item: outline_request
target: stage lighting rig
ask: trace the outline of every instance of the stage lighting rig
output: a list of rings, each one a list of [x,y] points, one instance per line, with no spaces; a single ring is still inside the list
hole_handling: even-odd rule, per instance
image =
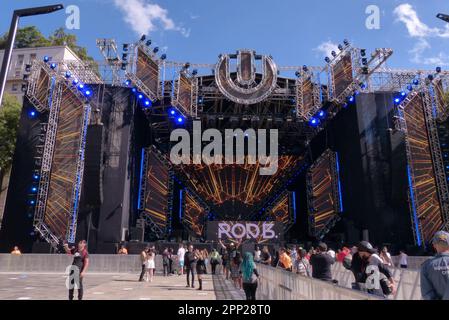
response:
[[[449,15],[445,14],[439,13],[436,17],[444,21],[449,23]]]

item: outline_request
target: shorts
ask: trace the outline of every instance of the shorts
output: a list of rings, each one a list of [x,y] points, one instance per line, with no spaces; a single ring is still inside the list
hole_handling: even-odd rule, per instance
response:
[[[184,266],[184,260],[179,260],[179,265],[182,269]]]

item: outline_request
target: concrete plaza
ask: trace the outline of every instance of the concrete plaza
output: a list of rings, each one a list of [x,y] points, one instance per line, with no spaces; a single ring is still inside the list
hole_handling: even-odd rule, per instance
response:
[[[126,273],[115,274],[95,273],[87,273],[84,282],[84,300],[213,300],[217,299],[224,300],[236,299],[240,300],[244,298],[243,292],[235,289],[230,281],[224,280],[222,276],[204,275],[202,291],[186,287],[186,281],[185,276],[174,275],[165,277],[160,274],[155,275],[153,282],[137,282],[138,274]],[[0,300],[67,300],[68,294],[65,283],[67,277],[62,273],[36,273],[26,272],[16,273],[2,272],[0,276]],[[75,292],[75,300],[77,297],[77,292]]]

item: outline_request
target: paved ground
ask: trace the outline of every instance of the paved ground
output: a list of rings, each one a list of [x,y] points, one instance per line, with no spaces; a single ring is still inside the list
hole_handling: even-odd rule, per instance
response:
[[[186,287],[185,276],[179,276],[175,275],[167,277],[156,275],[153,282],[137,282],[138,275],[132,274],[98,274],[89,273],[84,280],[84,300],[106,300],[110,299],[125,300],[210,300],[218,299],[223,300],[241,300],[244,296],[243,292],[234,288],[233,284],[219,276],[205,275],[204,278],[202,291]],[[67,299],[67,290],[65,284],[66,276],[61,273],[0,273],[0,300],[62,300]]]

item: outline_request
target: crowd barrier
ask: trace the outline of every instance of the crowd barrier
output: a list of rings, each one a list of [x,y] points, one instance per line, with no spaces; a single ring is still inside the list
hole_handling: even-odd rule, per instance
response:
[[[420,277],[420,272],[417,270],[411,270],[405,269],[395,268],[390,271],[392,271],[392,275],[395,280],[396,285],[397,289],[395,294],[388,297],[389,299],[398,300],[421,300]],[[352,288],[352,284],[354,281],[354,277],[351,271],[347,270],[342,264],[337,262],[332,267],[332,274],[334,279],[338,281],[338,285],[347,288]]]
[[[298,275],[294,273],[285,271],[281,269],[257,264],[257,269],[260,275],[260,280],[257,291],[257,299],[262,300],[383,300],[379,297],[350,289],[330,283],[315,279]]]

